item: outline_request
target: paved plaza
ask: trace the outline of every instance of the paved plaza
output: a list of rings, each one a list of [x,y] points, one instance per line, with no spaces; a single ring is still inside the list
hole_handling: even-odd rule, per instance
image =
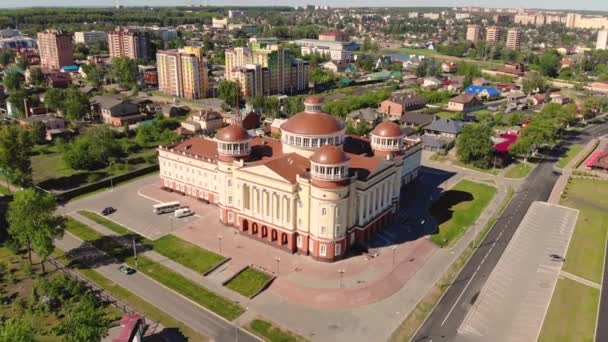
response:
[[[550,258],[550,254],[565,255],[578,215],[577,210],[541,202],[534,202],[531,206],[500,260],[494,269],[468,315],[459,329],[458,341],[536,341],[540,330],[562,267],[562,261],[555,261]]]

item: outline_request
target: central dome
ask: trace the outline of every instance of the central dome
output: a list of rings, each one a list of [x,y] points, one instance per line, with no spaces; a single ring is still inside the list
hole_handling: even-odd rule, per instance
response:
[[[222,129],[217,133],[216,138],[221,141],[230,142],[235,142],[242,141],[250,139],[250,137],[246,130],[242,127],[234,124],[226,127]]]
[[[281,127],[281,130],[289,133],[309,136],[324,135],[331,135],[336,134],[344,130],[345,126],[343,122],[334,116],[321,112],[322,97],[316,96],[309,96],[304,101],[305,107],[305,111],[296,114],[285,122]]]
[[[341,164],[346,162],[350,159],[343,150],[339,147],[331,145],[324,145],[317,150],[310,158],[311,161],[318,164],[323,164],[334,165]]]

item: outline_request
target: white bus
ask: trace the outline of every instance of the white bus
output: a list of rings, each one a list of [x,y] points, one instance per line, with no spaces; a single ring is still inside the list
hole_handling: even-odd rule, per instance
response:
[[[153,211],[155,214],[159,214],[159,215],[164,213],[173,212],[177,209],[180,208],[180,203],[176,201],[174,202],[170,202],[157,204],[153,206]]]

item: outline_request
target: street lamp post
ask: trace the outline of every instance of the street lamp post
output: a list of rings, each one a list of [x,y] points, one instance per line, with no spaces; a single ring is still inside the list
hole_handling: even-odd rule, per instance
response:
[[[280,259],[281,261],[280,257],[275,257],[276,263],[277,263],[277,267],[276,272],[277,276],[279,275],[279,271]]]
[[[135,241],[134,238],[135,237],[132,237],[132,241],[134,256],[136,270],[138,267],[137,254]]]
[[[216,236],[218,237],[218,241],[219,251],[220,255],[222,253],[221,246],[221,242],[223,237],[220,235]]]
[[[113,192],[113,175],[111,175],[110,178],[111,188],[111,192]],[[115,162],[113,161],[109,161],[108,164],[109,169],[114,163],[115,165]]]
[[[345,269],[339,269],[338,272],[340,275],[340,288],[344,287],[343,286],[343,274],[346,272]]]

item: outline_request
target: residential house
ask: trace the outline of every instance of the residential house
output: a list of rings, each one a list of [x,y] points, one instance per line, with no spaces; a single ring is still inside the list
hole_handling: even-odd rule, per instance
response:
[[[94,115],[100,115],[104,123],[115,126],[123,126],[133,124],[141,121],[146,118],[146,114],[142,113],[138,105],[130,100],[126,100],[113,96],[95,96],[91,98],[91,103]]]
[[[449,111],[466,113],[480,108],[482,105],[481,101],[474,95],[470,94],[461,94],[450,99],[448,103],[447,110]]]
[[[546,99],[546,96],[543,94],[538,94],[529,97],[528,100],[532,105],[537,106],[542,104],[545,103]]]
[[[432,89],[437,89],[441,87],[442,85],[442,81],[435,77],[425,77],[423,80],[422,86],[423,88]]]
[[[344,72],[349,65],[346,61],[331,61],[321,64],[321,67],[327,70],[329,70],[335,73],[342,72]]]
[[[475,95],[476,96],[481,99],[484,99],[488,100],[493,99],[500,97],[500,93],[499,90],[493,87],[487,86],[470,85],[470,86],[465,89],[465,94]]]
[[[25,118],[21,118],[17,119],[20,125],[30,127],[36,122],[40,122],[45,126],[46,134],[44,139],[51,142],[54,138],[61,137],[66,137],[70,135],[70,131],[66,129],[66,123],[64,119],[55,116],[50,114],[43,114],[41,115],[33,115]]]
[[[50,88],[59,88],[63,89],[68,88],[71,84],[71,78],[69,74],[70,73],[58,72],[53,72],[45,74],[47,85]]]
[[[163,117],[168,118],[182,116],[186,115],[189,111],[190,110],[188,107],[184,106],[180,106],[169,104],[162,106],[162,113]]]
[[[570,98],[558,93],[554,93],[550,95],[550,102],[552,103],[556,103],[562,105],[563,105],[567,104],[571,102]]]
[[[394,96],[382,102],[380,106],[380,112],[391,117],[392,120],[399,120],[405,112],[426,108],[426,99],[423,97],[410,93],[411,94],[400,95]]]
[[[434,117],[433,115],[426,114],[415,112],[407,112],[402,115],[400,121],[401,125],[406,127],[413,128],[417,130],[429,124],[433,121]]]
[[[362,108],[364,109],[359,109],[347,114],[346,119],[347,122],[351,122],[354,127],[357,127],[360,123],[364,122],[368,124],[370,128],[374,126],[382,120],[378,112],[373,108]]]
[[[490,81],[484,78],[476,78],[472,80],[472,85],[481,86],[488,86],[492,83]]]
[[[492,139],[494,143],[494,153],[495,157],[494,161],[496,166],[505,167],[511,159],[511,156],[509,152],[509,147],[517,141],[518,137],[518,133],[510,131],[512,132],[505,132]]]
[[[203,109],[197,113],[193,114],[186,120],[181,123],[181,127],[195,133],[204,133],[206,134],[214,132],[220,128],[224,126],[224,119],[222,115],[218,112],[211,109]]]
[[[448,80],[444,81],[443,84],[444,88],[449,92],[453,93],[457,93],[462,91],[464,87],[464,82],[465,76],[450,76]]]
[[[424,134],[422,137],[422,141],[425,149],[433,150],[433,151],[450,149],[453,145],[457,137],[460,133],[464,125],[464,122],[458,120],[446,119],[435,117],[433,121],[428,125],[424,127]]]
[[[455,73],[457,70],[457,66],[454,62],[450,61],[446,62],[444,62],[441,64],[441,68],[443,73]]]

